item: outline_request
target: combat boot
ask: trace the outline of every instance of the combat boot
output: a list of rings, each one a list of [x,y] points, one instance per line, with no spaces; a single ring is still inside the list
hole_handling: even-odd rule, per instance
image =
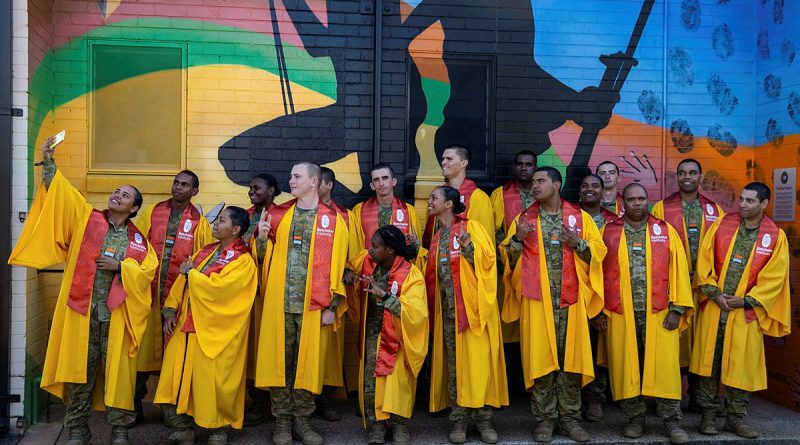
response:
[[[282,417],[277,417],[276,420],[275,428],[272,439],[275,445],[292,445],[292,422],[290,418]]]
[[[218,428],[211,431],[208,440],[207,445],[227,445],[227,434],[224,428]]]
[[[171,433],[166,440],[166,443],[173,445],[194,445],[195,441],[195,436],[193,428],[187,428],[183,429],[174,429]]]
[[[717,435],[719,431],[716,425],[716,414],[715,410],[711,409],[703,409],[702,415],[698,429],[701,434],[708,435]]]
[[[547,443],[552,441],[552,439],[554,428],[554,423],[549,420],[541,420],[538,424],[533,433],[534,441]]]
[[[601,403],[589,403],[585,415],[587,421],[594,422],[600,422],[604,419],[603,406]]]
[[[308,417],[297,417],[294,421],[294,428],[293,432],[298,436],[304,445],[323,445],[324,439],[313,428]]]
[[[370,428],[368,433],[367,442],[369,444],[385,444],[386,427],[384,422],[374,422]]]
[[[685,444],[689,442],[689,437],[685,430],[680,426],[679,422],[674,420],[670,420],[665,422],[665,429],[667,430],[670,441],[673,444]]]
[[[87,425],[76,427],[71,427],[69,431],[68,441],[67,439],[66,445],[87,445],[90,441],[92,436],[90,431]]]
[[[754,439],[759,437],[759,432],[749,424],[745,423],[744,416],[732,415],[728,415],[724,427],[725,431],[731,432],[741,437],[749,439]]]
[[[327,391],[323,390],[321,394],[319,395],[317,400],[316,411],[318,415],[327,421],[339,421],[342,419],[342,415],[334,407],[329,395]]]
[[[393,429],[392,441],[393,445],[410,445],[410,434],[407,427],[404,422],[399,424],[395,425]]]
[[[466,420],[458,420],[453,423],[452,428],[449,434],[449,441],[454,444],[462,444],[466,442],[467,430],[467,425]]]
[[[645,419],[643,415],[641,416],[636,416],[630,419],[623,429],[623,436],[627,438],[638,438],[642,436],[644,430],[645,424]]]
[[[488,444],[496,444],[498,441],[498,435],[495,429],[489,420],[478,420],[476,423],[476,429],[480,432],[481,436],[481,441]]]
[[[113,426],[112,429],[111,445],[130,445],[128,437],[128,426]]]
[[[566,436],[576,442],[591,442],[591,437],[580,425],[578,421],[574,420],[567,420],[562,423],[561,428]]]

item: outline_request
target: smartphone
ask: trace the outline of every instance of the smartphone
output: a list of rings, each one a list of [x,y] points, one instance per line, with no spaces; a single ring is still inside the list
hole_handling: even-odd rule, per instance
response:
[[[53,149],[58,145],[65,140],[65,130],[61,130],[58,134],[55,135],[52,143],[50,144],[50,148]]]

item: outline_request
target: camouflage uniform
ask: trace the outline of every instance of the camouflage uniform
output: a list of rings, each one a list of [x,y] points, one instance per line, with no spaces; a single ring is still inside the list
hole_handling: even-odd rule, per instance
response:
[[[624,227],[630,274],[633,305],[640,375],[644,372],[644,362],[646,339],[647,300],[647,265],[646,261],[647,235],[647,224],[643,225],[639,228],[634,228],[625,223]],[[682,417],[680,406],[680,400],[667,399],[656,397],[657,414],[665,421],[679,421]],[[630,419],[646,415],[646,406],[643,396],[639,396],[621,400],[620,405],[623,414]],[[684,307],[674,306],[670,303],[669,310],[680,313],[684,312]],[[663,329],[661,326],[655,329]]]
[[[616,203],[616,199],[613,200],[609,202],[603,201],[601,201],[601,206],[605,209],[612,213],[617,214]]]
[[[701,291],[710,299],[715,299],[723,293],[734,295],[744,271],[758,234],[758,228],[752,229],[746,229],[743,221],[739,227],[737,236],[727,268],[726,278],[722,290],[714,285],[701,285]],[[722,356],[728,313],[721,310],[719,321],[712,372],[711,376],[698,376],[697,383],[697,396],[698,402],[703,409],[718,411],[720,407],[718,392],[720,381]],[[726,398],[725,410],[728,415],[743,417],[747,414],[750,393],[744,390],[723,385]],[[761,305],[755,299],[749,296],[744,296],[745,306],[753,307]],[[708,304],[717,304],[710,301]]]
[[[117,271],[107,271],[98,269],[95,274],[92,293],[86,383],[67,383],[67,403],[64,421],[66,427],[70,428],[87,426],[91,410],[92,394],[100,367],[105,369],[111,313],[107,304],[107,299],[113,279],[117,275]],[[119,261],[123,260],[128,242],[127,225],[117,228],[111,223],[101,246],[101,255],[113,257]],[[107,417],[110,424],[114,426],[127,426],[135,421],[135,412],[113,407],[107,407]]]
[[[316,209],[303,209],[295,207],[290,229],[290,234],[287,263],[284,310],[285,328],[285,352],[286,386],[270,388],[272,400],[272,413],[276,418],[309,417],[315,410],[314,396],[310,391],[301,389],[294,389],[294,380],[296,373],[303,318],[307,272],[310,255],[310,246],[316,214]]]
[[[398,298],[389,294],[383,299],[382,303],[378,303],[375,296],[367,292],[367,308],[365,324],[364,365],[364,411],[369,421],[373,423],[377,421],[375,413],[375,397],[376,379],[374,375],[377,358],[379,334],[381,334],[385,307],[395,316],[400,318],[401,306]],[[381,265],[377,265],[374,270],[372,276],[377,286],[383,289],[388,289],[389,270]],[[405,422],[405,418],[392,414],[387,423],[394,425]]]
[[[587,404],[594,403],[605,404],[607,401],[607,395],[608,375],[607,368],[594,364],[595,379],[581,389],[582,402]],[[590,338],[593,354],[597,355],[598,343],[598,332],[590,326]],[[602,211],[597,214],[591,216],[598,229],[602,229],[605,225],[606,221]],[[602,312],[596,317],[606,317]]]
[[[534,200],[531,190],[520,190],[520,198],[522,205],[522,210],[526,209],[532,205]],[[505,239],[506,235],[505,224],[502,224],[496,233],[496,245],[500,245],[501,242]],[[502,268],[498,272],[499,276],[502,276]],[[502,262],[498,261],[498,265],[502,267]]]
[[[531,398],[531,402],[534,418],[538,421],[568,422],[580,420],[581,394],[581,379],[579,375],[558,370],[534,380]],[[551,216],[542,211],[539,216],[539,229],[542,235],[553,310],[559,366],[563,370],[569,308],[560,308],[560,300],[563,263],[562,255],[564,246],[560,243],[563,221],[562,211],[560,209],[557,214]],[[524,244],[513,239],[508,245],[507,251],[513,264],[520,258]],[[591,261],[591,253],[583,239],[574,253],[586,262]],[[534,231],[528,236],[538,236]]]
[[[243,236],[243,239],[251,241],[260,220],[260,213],[254,211],[253,215],[250,216],[250,224],[247,230]],[[266,251],[267,244],[267,240],[261,240],[256,237],[256,247],[258,259],[258,263],[261,264],[263,261]]]
[[[690,276],[694,276],[694,271],[696,267],[697,257],[700,239],[700,229],[702,226],[704,217],[702,207],[699,199],[689,203],[681,201],[683,216],[687,231],[686,232],[688,240],[691,260],[690,267]]]
[[[457,331],[455,321],[456,308],[454,282],[450,267],[450,228],[441,226],[439,230],[439,240],[436,266],[440,292],[443,334],[447,356],[448,374],[448,390],[451,408],[450,420],[454,422],[467,420],[468,415],[472,414],[475,420],[489,420],[492,415],[491,407],[485,406],[481,408],[467,408],[457,405],[456,351],[456,345]],[[461,254],[470,264],[474,264],[474,247],[471,243],[468,247],[462,247]]]

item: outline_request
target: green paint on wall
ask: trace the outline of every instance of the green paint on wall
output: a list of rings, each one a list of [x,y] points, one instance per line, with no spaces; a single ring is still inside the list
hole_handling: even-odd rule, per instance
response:
[[[427,113],[423,123],[433,126],[439,127],[443,125],[444,121],[443,111],[445,106],[449,100],[450,96],[450,84],[436,80],[422,77],[421,84],[427,103]]]
[[[567,164],[558,156],[554,147],[550,146],[548,149],[537,157],[538,165],[543,166],[549,166],[554,168],[558,170],[561,174],[563,178],[567,178],[566,172]]]

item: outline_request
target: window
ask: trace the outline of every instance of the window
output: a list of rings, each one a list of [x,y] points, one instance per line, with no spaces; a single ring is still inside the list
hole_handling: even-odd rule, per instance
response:
[[[148,43],[136,44],[109,44],[105,41],[91,44],[91,65],[90,69],[93,95],[90,100],[90,122],[89,167],[91,173],[146,173],[155,174],[174,173],[182,168],[185,139],[185,96],[185,54],[184,47],[176,45]]]

